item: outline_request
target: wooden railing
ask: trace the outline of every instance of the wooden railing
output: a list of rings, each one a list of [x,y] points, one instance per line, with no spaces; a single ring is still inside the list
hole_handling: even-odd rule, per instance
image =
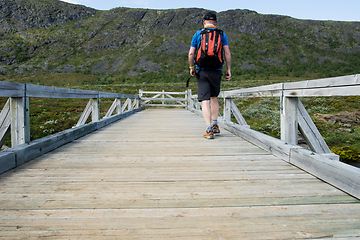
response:
[[[56,148],[67,143],[131,114],[142,109],[140,105],[139,97],[134,95],[81,90],[70,89],[8,82],[0,82],[0,97],[7,97],[9,98],[0,114],[0,142],[1,147],[10,134],[12,148],[0,152],[0,173],[8,170]],[[86,98],[90,99],[86,107],[77,124],[74,128],[41,139],[35,140],[30,142],[29,98]],[[111,98],[115,99],[112,105],[103,119],[100,119],[100,111],[99,98]],[[90,124],[86,124],[87,120],[91,114],[92,119]],[[122,104],[122,99],[126,99],[123,105]]]
[[[187,107],[188,97],[188,91],[180,92],[166,92],[163,90],[162,92],[148,91],[144,91],[140,89],[139,92],[139,96],[141,100],[141,105],[143,106],[158,107]],[[171,95],[175,95],[177,97],[175,97]]]
[[[347,96],[360,96],[360,74],[340,77],[314,80],[297,82],[290,82],[237,90],[222,92],[219,97],[224,99],[224,112],[222,117],[220,117],[221,125],[228,130],[269,152],[331,184],[360,199],[360,169],[350,166],[339,161],[339,157],[331,152],[300,100],[299,97]],[[233,100],[235,98],[242,98],[244,97],[276,97],[280,98],[281,123],[281,139],[277,139],[250,129]],[[189,109],[196,113],[201,114],[200,105],[197,101],[197,96],[189,95]],[[302,133],[311,150],[308,150],[298,146],[298,130]],[[232,115],[236,119],[237,123],[232,122]]]
[[[331,184],[360,199],[360,169],[348,165],[340,162],[338,156],[332,154],[298,97],[341,96],[360,96],[360,74],[342,77],[296,82],[283,83],[238,90],[221,92],[220,97],[224,99],[224,115],[219,118],[221,126],[265,150]],[[0,82],[0,97],[6,97],[10,98],[0,115],[1,133],[2,140],[11,129],[12,140],[17,144],[10,149],[0,152],[0,171],[10,169],[56,148],[132,113],[141,110],[141,101],[146,105],[151,106],[150,100],[162,101],[157,106],[165,106],[186,107],[190,110],[201,115],[201,106],[197,99],[197,95],[192,95],[191,90],[175,94],[184,94],[185,98],[175,98],[171,92],[144,92],[140,90],[138,96],[57,88],[26,84]],[[29,97],[58,98],[91,98],[83,114],[75,128],[41,139],[29,142]],[[243,97],[280,97],[281,121],[281,139],[277,139],[253,130],[249,126],[232,99]],[[105,118],[99,119],[99,98],[116,98]],[[311,149],[307,150],[297,145],[298,130],[303,134]],[[92,123],[83,125],[91,113]],[[148,98],[143,95],[147,93],[156,95],[154,97]],[[127,98],[125,105],[121,107],[122,98]],[[116,108],[117,114],[110,116]],[[233,115],[237,123],[231,121]],[[169,100],[172,104],[164,104]],[[128,111],[121,113],[127,107]]]

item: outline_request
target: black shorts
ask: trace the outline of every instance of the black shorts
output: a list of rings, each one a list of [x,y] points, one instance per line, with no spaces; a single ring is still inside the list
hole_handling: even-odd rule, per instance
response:
[[[198,87],[198,99],[200,102],[206,100],[210,100],[210,97],[216,97],[219,95],[220,91],[221,80],[222,72],[221,70],[202,70],[197,74],[196,75]]]

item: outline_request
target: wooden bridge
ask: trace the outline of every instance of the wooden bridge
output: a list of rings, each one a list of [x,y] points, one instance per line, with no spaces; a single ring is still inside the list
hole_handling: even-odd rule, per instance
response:
[[[79,120],[79,126],[43,139],[18,144],[7,150],[0,152],[0,169],[4,172],[0,177],[0,239],[320,239],[355,239],[360,237],[360,170],[340,162],[329,152],[306,114],[298,97],[306,95],[343,95],[346,88],[346,95],[360,95],[359,75],[337,78],[267,86],[221,93],[224,100],[224,114],[221,120],[221,134],[213,140],[203,139],[204,123],[195,97],[188,91],[183,93],[184,97],[165,97],[171,94],[164,92],[155,95],[158,101],[176,103],[185,108],[144,110],[140,103],[148,101],[143,92],[139,96],[100,93],[75,90],[70,90],[42,87],[42,97],[55,96],[54,92],[63,92],[56,97],[69,97],[80,96],[91,99],[81,119],[86,119],[91,113],[93,122],[85,124],[86,120]],[[280,96],[282,107],[282,141],[251,130],[234,104],[231,98],[245,96]],[[27,106],[29,98],[40,92],[31,90],[33,85],[18,85],[17,96],[13,91],[13,83],[0,83],[0,96],[10,97],[10,106],[4,108],[0,117],[3,136],[11,132],[12,138],[23,140],[27,135]],[[99,119],[97,110],[100,97],[116,98],[105,119]],[[295,128],[303,132],[312,150],[306,150],[296,145],[294,136]],[[232,113],[239,123],[231,122]],[[15,123],[19,133],[13,132]],[[121,107],[122,98],[128,99]]]

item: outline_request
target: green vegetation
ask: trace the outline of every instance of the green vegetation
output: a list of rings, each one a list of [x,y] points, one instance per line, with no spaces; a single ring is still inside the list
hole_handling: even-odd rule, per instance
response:
[[[159,82],[172,82],[176,80],[173,76],[182,77],[187,76],[187,54],[193,33],[202,26],[196,21],[192,21],[207,11],[203,9],[190,10],[184,9],[160,11],[144,9],[117,8],[110,11],[100,11],[92,16],[47,28],[33,28],[23,31],[8,31],[1,36],[0,47],[0,71],[2,75],[20,74],[31,75],[35,74],[74,73],[112,77],[141,76],[143,81],[152,82],[160,76]],[[356,24],[344,22],[307,21],[278,16],[269,17],[252,12],[244,14],[242,10],[236,10],[232,17],[239,18],[238,25],[229,25],[227,12],[221,13],[219,25],[228,35],[233,61],[233,76],[236,81],[260,79],[270,80],[279,77],[312,79],[360,73],[360,41],[358,37],[360,31]],[[246,30],[239,31],[239,26]]]
[[[4,8],[2,19],[6,22],[6,28],[0,34],[0,80],[60,87],[137,94],[138,89],[160,91],[184,91],[188,73],[187,53],[194,32],[202,27],[200,18],[207,9],[191,9],[161,10],[117,8],[107,11],[98,11],[81,6],[58,2],[34,0],[12,8]],[[360,31],[358,23],[323,21],[308,21],[274,15],[263,15],[247,10],[236,10],[220,13],[218,26],[227,34],[232,55],[232,82],[223,82],[222,90],[230,90],[251,87],[281,82],[306,80],[355,74],[360,73]],[[359,130],[359,120],[351,119],[345,123],[336,118],[346,119],[347,114],[357,113],[359,106],[359,98],[311,98],[301,99],[332,151],[340,155],[343,161],[360,161]],[[87,100],[75,100],[31,99],[30,105],[31,123],[31,138],[36,139],[66,129],[75,125],[85,107]],[[274,98],[257,98],[253,99],[236,99],[236,103],[251,127],[275,137],[279,137],[279,100]],[[101,114],[105,114],[112,101],[103,99]],[[190,82],[190,87],[196,93],[196,81],[194,77]],[[0,98],[0,105],[4,104],[6,99]],[[6,4],[16,4],[10,0]],[[30,23],[23,19],[31,19]]]

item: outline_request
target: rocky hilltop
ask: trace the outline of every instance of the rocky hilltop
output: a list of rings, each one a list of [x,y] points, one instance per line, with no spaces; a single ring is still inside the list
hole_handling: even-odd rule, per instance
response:
[[[70,4],[56,0],[45,0],[41,1],[37,0],[2,0],[0,3],[0,13],[1,17],[0,28],[0,33],[4,34],[5,33],[29,30],[30,29],[53,27],[66,24],[67,22],[86,18],[95,15],[98,11],[94,9],[82,6]]]
[[[59,73],[97,74],[111,76],[145,76],[175,78],[187,76],[187,53],[193,33],[202,27],[202,17],[207,10],[194,8],[170,10],[160,10],[117,8],[107,11],[101,11],[56,0],[2,0],[0,4],[0,75]],[[218,13],[218,27],[225,31],[228,36],[233,59],[233,75],[240,79],[260,77],[267,78],[272,75],[299,77],[313,76],[321,77],[360,73],[360,22],[345,22],[301,20],[279,15],[263,15],[252,11],[239,9]]]

